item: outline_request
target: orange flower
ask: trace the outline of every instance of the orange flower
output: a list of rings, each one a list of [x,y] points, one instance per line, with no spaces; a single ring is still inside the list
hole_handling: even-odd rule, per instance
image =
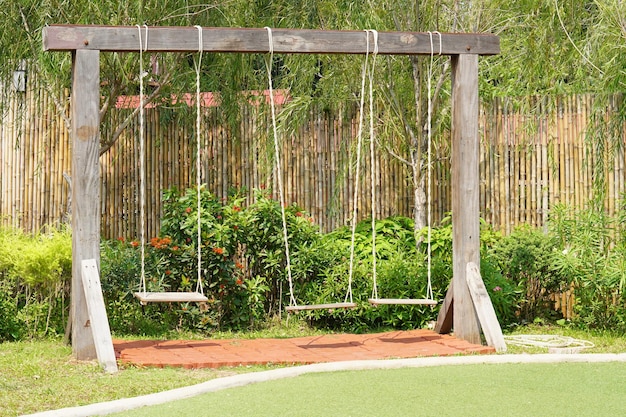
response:
[[[187,207],[185,210],[186,213],[189,214],[192,212],[192,208],[191,207]]]
[[[121,236],[116,239],[120,242],[124,243],[125,242],[125,238]]]
[[[218,255],[222,255],[224,253],[224,249],[220,247],[215,247],[212,249],[213,253],[214,253]]]
[[[236,268],[240,269],[244,269],[244,265],[242,263],[238,262],[236,262],[235,265]]]
[[[240,286],[244,283],[243,282],[241,278],[240,278],[236,280],[236,284]]]
[[[133,247],[137,247],[139,246],[139,242],[135,240],[131,242],[131,244]]]
[[[233,206],[233,210],[236,212],[237,212],[241,211],[241,207],[237,206]]]
[[[165,274],[168,275],[172,274],[171,273],[171,270],[165,270]]]
[[[171,242],[171,238],[167,237],[161,238],[157,237],[153,237],[150,241],[151,246],[152,246],[157,249],[162,249],[167,247]]]

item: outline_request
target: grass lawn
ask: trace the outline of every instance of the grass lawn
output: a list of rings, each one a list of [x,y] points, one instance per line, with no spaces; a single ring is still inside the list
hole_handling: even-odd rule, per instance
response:
[[[30,413],[141,395],[195,384],[214,378],[241,372],[251,371],[255,369],[236,368],[224,370],[200,369],[196,370],[174,369],[153,369],[128,367],[113,375],[105,374],[95,362],[77,362],[71,359],[71,347],[64,345],[59,341],[49,340],[27,342],[0,343],[0,416],[15,416]]]
[[[389,370],[339,372],[322,374],[311,374],[211,393],[183,400],[121,413],[113,416],[137,417],[146,416],[154,417],[176,415],[257,417],[268,416],[360,416],[568,416],[609,416],[626,415],[626,363],[563,363],[559,364],[523,364],[469,365]]]
[[[195,384],[219,377],[240,373],[271,369],[271,367],[241,367],[216,370],[204,369],[199,370],[123,367],[117,374],[107,375],[94,363],[77,362],[71,359],[71,348],[56,340],[39,340],[13,343],[0,343],[0,417],[12,416],[142,395]],[[589,333],[565,327],[534,326],[517,329],[515,333],[544,334],[559,334],[592,341],[597,346],[589,351],[595,353],[611,353],[626,352],[626,338],[608,333]],[[240,338],[255,337],[290,337],[308,335],[315,332],[300,323],[293,322],[288,326],[281,325],[260,333],[238,335],[234,334],[215,335],[215,337]],[[447,402],[452,398],[450,393],[432,395],[419,392],[422,388],[410,388],[411,392],[417,393],[418,400],[411,400],[414,406],[432,403],[440,397]],[[510,353],[537,353],[546,351],[537,349],[512,347]],[[375,377],[372,384],[382,390],[389,384],[384,378]],[[520,389],[517,379],[512,378],[502,383]],[[436,376],[425,376],[425,381],[443,383],[441,378]],[[538,383],[542,380],[545,371],[533,374]],[[476,371],[481,380],[486,379],[481,368]],[[218,395],[233,395],[239,390],[232,390]],[[619,386],[616,381],[613,388],[625,386],[626,380],[622,380]],[[584,386],[589,380],[576,380],[577,384]],[[258,387],[250,387],[245,389],[260,389],[267,385],[263,384]],[[409,370],[409,372],[431,372],[426,370]],[[292,380],[284,382],[289,386],[293,384]],[[323,376],[309,376],[314,380]],[[357,384],[360,377],[350,383]],[[440,387],[443,391],[447,391],[447,386]],[[626,375],[622,367],[621,375]],[[201,411],[198,415],[208,415]],[[398,392],[406,391],[399,387]],[[264,393],[270,396],[281,395]]]

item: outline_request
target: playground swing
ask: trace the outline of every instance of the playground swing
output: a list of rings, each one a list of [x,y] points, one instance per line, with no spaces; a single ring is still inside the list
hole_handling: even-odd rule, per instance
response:
[[[196,177],[197,199],[197,281],[195,291],[183,292],[148,292],[146,284],[145,263],[145,156],[145,142],[144,125],[145,121],[144,108],[144,90],[143,79],[145,75],[143,71],[143,52],[148,49],[148,27],[144,25],[145,29],[145,39],[142,40],[141,27],[138,26],[139,50],[140,108],[139,113],[140,127],[140,218],[141,230],[140,234],[141,258],[141,289],[133,294],[142,304],[165,302],[207,302],[208,298],[204,294],[201,271],[202,260],[201,243],[201,200],[200,185],[201,181],[200,144],[201,124],[200,79],[200,71],[203,49],[202,38],[202,27],[196,26],[199,33],[199,57],[195,68],[196,72],[196,124],[195,128],[196,134]]]
[[[372,250],[372,273],[373,281],[372,296],[368,300],[373,306],[384,305],[428,305],[433,306],[438,304],[433,295],[431,275],[431,222],[432,212],[430,203],[432,194],[431,183],[432,160],[431,155],[432,108],[431,87],[432,72],[434,56],[433,33],[429,31],[430,45],[431,49],[429,66],[427,76],[428,81],[427,86],[428,103],[427,118],[427,182],[428,186],[427,207],[427,226],[428,230],[427,243],[427,298],[418,299],[412,298],[379,298],[376,268],[376,262],[377,258],[376,247],[375,205],[376,197],[374,170],[372,168],[370,178],[371,184]],[[370,75],[370,93],[369,97],[370,103],[370,161],[372,166],[374,166],[375,147],[373,118],[371,117],[373,110],[373,99],[372,88],[373,66]],[[442,52],[442,40],[441,33],[435,32],[439,35],[439,56]],[[377,41],[377,35],[374,40]]]
[[[315,304],[299,305],[296,300],[294,292],[288,237],[283,188],[282,173],[275,108],[273,93],[272,77],[271,70],[273,58],[273,41],[271,28],[266,27],[269,40],[269,58],[266,62],[266,67],[268,76],[269,92],[275,154],[274,159],[275,163],[274,165],[276,176],[281,208],[283,238],[285,247],[286,265],[289,286],[290,300],[290,304],[284,308],[288,312],[295,312],[309,310],[322,310],[347,309],[356,308],[357,304],[353,301],[352,292],[352,274],[350,273],[346,294],[343,302],[336,302]],[[367,58],[369,54],[369,31],[366,31],[368,37],[367,41],[368,51],[366,54],[365,66],[367,66]],[[362,125],[362,118],[359,128],[359,141],[358,150],[360,148]],[[362,86],[362,90],[364,89],[365,77],[365,69],[364,69]],[[363,94],[361,94],[361,115],[363,108]],[[354,247],[354,231],[353,233],[352,247]]]

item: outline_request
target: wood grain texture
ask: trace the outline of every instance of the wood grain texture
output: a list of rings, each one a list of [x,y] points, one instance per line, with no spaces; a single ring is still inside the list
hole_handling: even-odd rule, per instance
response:
[[[98,266],[95,259],[82,260],[82,280],[92,334],[94,341],[98,361],[105,371],[109,373],[117,372],[118,370],[109,324],[103,297],[99,274]]]
[[[357,307],[357,303],[344,302],[334,303],[315,304],[305,305],[289,306],[285,307],[286,312],[291,312],[311,310],[317,310],[326,309],[330,310],[337,309],[348,309]]]
[[[203,294],[196,292],[135,292],[133,295],[139,300],[141,304],[156,303],[186,302],[207,302],[208,298]]]
[[[467,274],[466,278],[468,286],[472,299],[487,345],[495,348],[497,352],[504,352],[507,350],[505,341],[503,336],[502,331],[488,293],[486,289],[480,273],[479,267],[475,263],[471,262],[467,264]]]
[[[451,160],[452,178],[451,182],[452,190],[453,261],[454,318],[453,325],[455,336],[476,344],[481,344],[480,328],[466,281],[466,268],[468,261],[480,265],[479,194],[479,148],[480,144],[478,126],[479,107],[478,96],[478,55],[459,55],[452,58],[452,156]]]
[[[429,305],[433,306],[438,304],[437,300],[427,299],[412,299],[404,298],[406,299],[396,298],[371,298],[367,300],[371,304],[375,306],[380,305]]]
[[[441,334],[448,334],[452,331],[454,312],[454,300],[453,281],[449,287],[438,314],[434,329],[435,332]]]
[[[420,32],[379,32],[378,43],[378,53],[385,55],[429,55],[434,51],[437,55],[440,50],[442,55],[465,54],[494,55],[500,52],[499,36],[489,34],[468,34],[456,33],[432,34]],[[69,51],[83,49],[123,52],[136,52],[140,49],[138,28],[134,26],[98,26],[52,25],[43,28],[43,46],[45,51]],[[368,52],[365,31],[332,31],[305,29],[272,29],[273,47],[275,53],[342,54],[364,54]],[[220,28],[208,27],[202,29],[202,45],[205,52],[268,53],[269,49],[268,31],[263,28]],[[147,36],[145,27],[141,27],[143,42],[147,38],[147,52],[197,52],[199,48],[199,30],[194,27],[155,27],[147,28]],[[374,46],[373,35],[370,33],[370,53]]]
[[[71,299],[72,345],[73,355],[80,360],[94,360],[97,355],[90,325],[82,279],[81,262],[86,259],[94,259],[99,266],[100,256],[100,183],[99,160],[100,139],[99,128],[100,85],[99,76],[99,51],[81,50],[75,52],[73,61],[72,110],[72,220],[72,286]]]

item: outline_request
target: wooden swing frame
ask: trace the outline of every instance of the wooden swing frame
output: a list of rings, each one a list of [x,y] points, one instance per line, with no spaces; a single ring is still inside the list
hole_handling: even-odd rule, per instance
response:
[[[100,262],[100,190],[101,182],[99,166],[100,132],[100,52],[137,52],[139,41],[136,26],[105,26],[51,25],[43,28],[43,47],[45,51],[63,51],[72,53],[72,89],[71,104],[72,174],[75,180],[72,189],[72,235],[73,262],[71,299],[72,343],[73,355],[81,361],[97,358],[95,341],[92,335],[81,275],[81,262],[90,258]],[[441,54],[451,56],[452,90],[451,104],[452,180],[453,278],[439,315],[436,331],[448,333],[453,326],[456,337],[477,344],[481,343],[480,325],[466,279],[468,263],[479,265],[479,143],[478,56],[500,54],[499,36],[488,34],[443,33],[435,47]],[[291,54],[368,54],[366,39],[362,31],[334,31],[291,29],[273,29],[273,52]],[[202,52],[268,53],[267,31],[262,28],[202,28]],[[193,27],[150,27],[145,52],[164,52],[189,53],[198,52],[198,29]],[[432,36],[422,32],[378,32],[378,55],[432,55]]]

